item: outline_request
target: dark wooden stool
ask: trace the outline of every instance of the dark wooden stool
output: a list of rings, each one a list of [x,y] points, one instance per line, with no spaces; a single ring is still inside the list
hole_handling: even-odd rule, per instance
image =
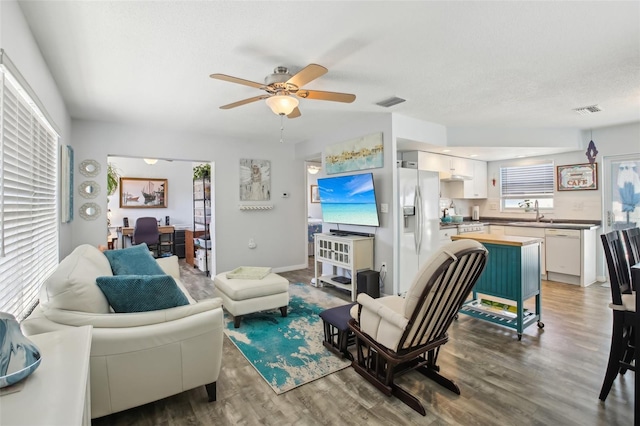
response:
[[[350,310],[355,303],[350,304],[328,309],[319,314],[323,321],[324,329],[324,338],[323,345],[329,349],[333,353],[343,358],[354,360],[347,347],[355,343],[355,337],[348,327],[348,322],[351,317]]]

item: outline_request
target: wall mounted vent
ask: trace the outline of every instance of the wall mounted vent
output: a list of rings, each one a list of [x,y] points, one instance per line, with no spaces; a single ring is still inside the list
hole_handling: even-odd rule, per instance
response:
[[[378,105],[387,108],[404,102],[407,100],[397,97],[392,97],[376,103],[376,105]]]
[[[574,109],[578,114],[583,115],[587,115],[598,112],[602,111],[602,109],[597,105],[592,105],[590,106],[582,107]]]

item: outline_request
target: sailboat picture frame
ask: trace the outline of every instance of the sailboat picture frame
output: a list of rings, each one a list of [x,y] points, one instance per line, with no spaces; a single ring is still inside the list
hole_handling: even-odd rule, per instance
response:
[[[154,178],[142,178],[120,177],[119,192],[120,208],[168,208],[168,179]]]

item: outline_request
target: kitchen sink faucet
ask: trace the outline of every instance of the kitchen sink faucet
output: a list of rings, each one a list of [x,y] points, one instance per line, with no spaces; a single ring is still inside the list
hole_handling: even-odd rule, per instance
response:
[[[540,214],[539,208],[539,204],[537,198],[534,203],[534,209],[536,213],[536,222],[539,222],[545,216],[542,214]]]

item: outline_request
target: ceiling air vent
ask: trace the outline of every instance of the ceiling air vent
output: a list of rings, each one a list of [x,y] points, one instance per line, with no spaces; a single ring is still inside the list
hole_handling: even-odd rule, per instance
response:
[[[587,115],[598,112],[602,111],[602,109],[597,105],[592,105],[590,106],[582,107],[574,109],[578,114],[583,115]]]
[[[385,100],[376,103],[376,105],[378,105],[387,108],[401,103],[406,101],[407,100],[397,97],[392,97]]]

